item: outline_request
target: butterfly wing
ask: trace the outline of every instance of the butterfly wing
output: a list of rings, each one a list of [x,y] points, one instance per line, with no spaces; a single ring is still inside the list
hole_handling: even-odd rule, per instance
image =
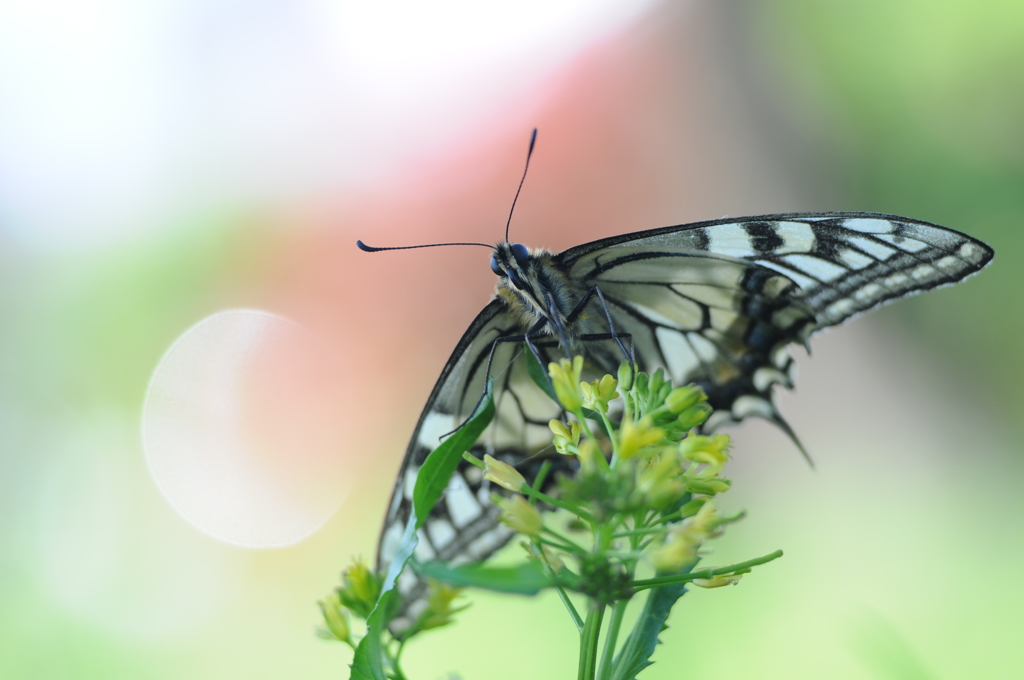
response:
[[[776,383],[792,387],[793,365],[788,346],[806,342],[810,334],[895,299],[960,281],[983,268],[993,258],[992,250],[980,241],[944,227],[900,217],[870,213],[813,213],[772,215],[689,224],[628,234],[577,246],[559,254],[556,259],[571,278],[602,289],[617,331],[631,334],[636,345],[638,358],[645,371],[663,367],[677,384],[696,382],[704,387],[716,412],[706,426],[709,430],[754,414],[769,419],[794,436],[774,406],[771,389]],[[587,313],[600,315],[592,302]]]
[[[488,365],[494,381],[495,417],[471,450],[480,458],[485,452],[518,467],[528,479],[542,461],[537,455],[552,444],[548,421],[560,415],[560,410],[529,376],[521,336],[527,331],[507,310],[505,303],[495,298],[479,314],[462,337],[445,366],[416,425],[398,475],[378,543],[377,565],[382,568],[391,562],[410,514],[416,477],[428,454],[449,434],[470,417],[484,392]],[[443,495],[420,530],[415,556],[421,561],[440,560],[457,563],[485,559],[508,541],[513,532],[497,522],[497,508],[489,501],[492,489],[477,467],[462,462]],[[405,621],[395,621],[399,629],[415,616],[423,585],[407,570],[398,586],[410,608],[403,613]],[[540,346],[541,359],[551,361],[552,346]],[[517,341],[496,342],[500,338],[521,338]]]

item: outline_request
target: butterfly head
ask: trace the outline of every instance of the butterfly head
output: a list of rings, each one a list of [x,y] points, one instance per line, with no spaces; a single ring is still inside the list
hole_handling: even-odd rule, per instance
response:
[[[502,242],[496,246],[490,261],[490,266],[493,272],[501,278],[506,279],[517,289],[525,294],[530,292],[530,282],[532,270],[532,257],[527,247],[517,243],[513,244]]]

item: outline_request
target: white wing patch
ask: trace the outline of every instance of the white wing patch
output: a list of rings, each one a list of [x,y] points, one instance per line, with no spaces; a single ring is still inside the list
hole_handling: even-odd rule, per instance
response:
[[[662,327],[658,327],[655,332],[656,336],[668,365],[668,370],[674,381],[681,382],[698,370],[700,363],[691,346],[681,332]]]
[[[850,218],[843,220],[842,225],[844,228],[864,233],[877,234],[887,234],[893,231],[895,224],[891,221],[887,219],[867,218]]]
[[[419,444],[429,450],[432,450],[440,444],[442,436],[451,433],[457,425],[453,415],[433,411],[428,413],[419,430],[417,439]]]
[[[820,281],[828,282],[836,279],[848,272],[846,268],[824,259],[810,255],[800,254],[793,254],[784,256],[783,260],[798,270]]]

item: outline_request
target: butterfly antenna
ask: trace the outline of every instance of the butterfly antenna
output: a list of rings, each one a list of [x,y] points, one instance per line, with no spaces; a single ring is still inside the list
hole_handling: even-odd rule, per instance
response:
[[[367,245],[360,240],[357,240],[356,244],[359,249],[365,252],[376,252],[392,250],[412,249],[433,247],[450,246],[480,246],[490,249],[494,249],[493,245],[472,242],[444,243],[427,244],[410,246],[388,247],[374,247]]]
[[[516,193],[512,205],[506,226],[505,240],[507,243],[510,224],[515,205],[524,182],[532,153],[534,149],[537,133],[537,128],[534,128],[532,132],[524,171]]]

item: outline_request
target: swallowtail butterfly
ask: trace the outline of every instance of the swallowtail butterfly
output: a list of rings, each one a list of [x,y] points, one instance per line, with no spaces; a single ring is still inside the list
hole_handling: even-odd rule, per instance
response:
[[[549,420],[562,414],[528,374],[526,336],[544,364],[570,354],[584,354],[588,380],[615,371],[624,358],[622,343],[628,338],[641,371],[664,370],[677,386],[693,382],[702,385],[715,412],[703,428],[707,432],[755,415],[773,422],[800,444],[775,407],[773,386],[792,387],[794,363],[788,351],[791,344],[806,344],[812,334],[898,298],[962,281],[990,263],[994,253],[986,244],[954,230],[912,219],[876,213],[832,212],[780,214],[716,220],[642,231],[590,242],[555,254],[504,241],[494,246],[491,267],[498,277],[495,296],[474,319],[449,358],[416,425],[399,472],[378,542],[377,569],[385,570],[397,548],[409,515],[416,474],[430,452],[471,415],[485,389],[489,359],[497,413],[472,450],[479,457],[485,452],[518,467],[529,480],[546,455],[565,460],[550,449]],[[512,531],[498,523],[488,484],[476,467],[463,462],[421,530],[416,558],[458,563],[485,559],[509,541]],[[412,617],[423,586],[408,572],[398,582]]]

